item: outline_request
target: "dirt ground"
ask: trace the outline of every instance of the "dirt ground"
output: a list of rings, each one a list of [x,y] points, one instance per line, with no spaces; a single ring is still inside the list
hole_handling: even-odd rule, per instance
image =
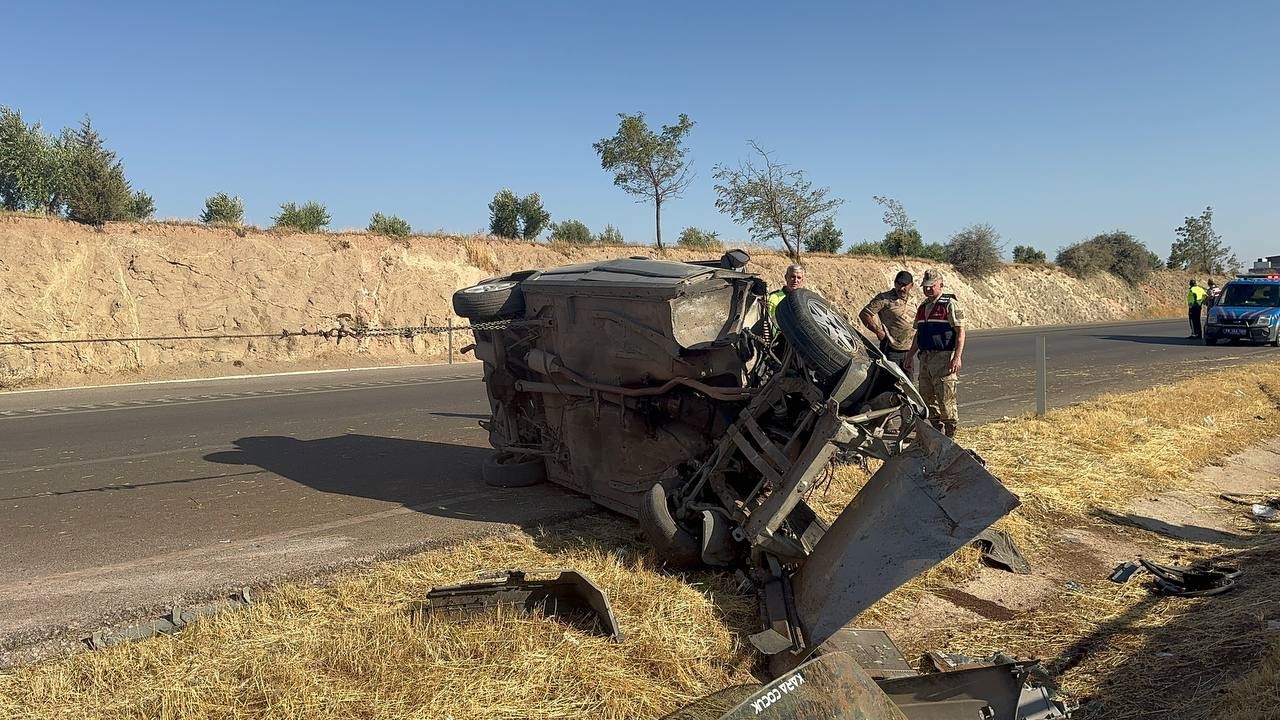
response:
[[[583,247],[513,242],[483,237],[412,237],[398,240],[361,234],[291,234],[211,228],[192,223],[110,223],[101,231],[64,221],[3,213],[0,226],[0,340],[268,334],[272,337],[199,341],[127,341],[91,344],[0,346],[0,388],[266,372],[274,370],[418,363],[445,359],[447,344],[445,335],[334,341],[313,337],[275,337],[283,330],[326,330],[340,325],[378,327],[464,324],[451,314],[451,292],[488,277],[516,270],[635,255],[656,256],[655,248],[643,246]],[[964,302],[973,328],[1076,323],[1177,314],[1186,281],[1180,273],[1160,273],[1136,288],[1108,275],[1078,281],[1055,268],[1012,265],[985,279],[967,279],[943,265],[948,289]],[[904,267],[919,276],[930,265],[925,261],[815,255],[805,258],[811,285],[852,315],[875,293],[888,287],[894,274]],[[777,252],[753,250],[753,269],[779,283],[788,260]],[[705,259],[710,253],[673,249],[664,255],[672,260]],[[469,333],[455,334],[455,350],[470,342]]]

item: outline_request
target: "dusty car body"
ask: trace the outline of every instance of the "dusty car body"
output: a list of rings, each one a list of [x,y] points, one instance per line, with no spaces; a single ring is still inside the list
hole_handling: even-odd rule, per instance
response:
[[[473,322],[476,357],[483,361],[492,417],[483,423],[498,454],[484,468],[488,483],[517,486],[544,478],[589,496],[599,504],[637,519],[648,540],[672,566],[711,565],[739,570],[752,581],[760,599],[762,630],[750,639],[778,672],[797,665],[876,600],[961,547],[1018,503],[975,457],[921,421],[927,410],[911,381],[815,292],[795,290],[777,307],[777,328],[762,313],[766,284],[746,269],[746,254],[736,250],[717,261],[686,263],[634,258],[518,273],[457,291],[454,311]],[[806,502],[837,450],[847,457],[879,459],[882,466],[833,524],[825,523]]]

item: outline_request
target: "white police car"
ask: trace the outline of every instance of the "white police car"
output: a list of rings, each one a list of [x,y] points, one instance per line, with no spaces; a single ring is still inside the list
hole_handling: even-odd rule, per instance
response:
[[[1216,303],[1210,308],[1203,336],[1206,344],[1212,345],[1221,340],[1233,340],[1263,343],[1280,346],[1280,271],[1272,270],[1265,274],[1255,273],[1238,276],[1225,285]]]

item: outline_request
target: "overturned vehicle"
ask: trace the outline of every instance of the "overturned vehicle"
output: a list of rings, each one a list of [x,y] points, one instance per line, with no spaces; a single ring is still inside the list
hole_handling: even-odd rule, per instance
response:
[[[877,599],[944,559],[1018,504],[977,458],[928,425],[925,405],[910,380],[818,293],[796,289],[776,308],[776,323],[766,315],[764,281],[745,269],[750,258],[733,250],[717,261],[690,263],[631,258],[518,273],[459,290],[453,295],[454,309],[475,327],[475,354],[482,362],[493,417],[484,423],[497,454],[483,467],[487,483],[512,487],[548,479],[635,519],[660,556],[673,566],[711,565],[739,570],[752,580],[760,598],[762,629],[750,639],[777,672],[797,665]],[[882,466],[836,520],[828,525],[806,502],[836,452],[848,457],[878,459]]]

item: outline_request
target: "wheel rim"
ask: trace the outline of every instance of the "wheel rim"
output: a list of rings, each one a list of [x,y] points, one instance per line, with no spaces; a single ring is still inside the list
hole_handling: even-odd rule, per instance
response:
[[[856,342],[844,320],[819,300],[811,299],[808,304],[810,313],[816,322],[824,329],[834,342],[847,352],[855,353]]]
[[[501,281],[481,284],[469,287],[459,291],[467,294],[478,294],[490,292],[495,292],[510,289],[516,285],[517,281]]]

